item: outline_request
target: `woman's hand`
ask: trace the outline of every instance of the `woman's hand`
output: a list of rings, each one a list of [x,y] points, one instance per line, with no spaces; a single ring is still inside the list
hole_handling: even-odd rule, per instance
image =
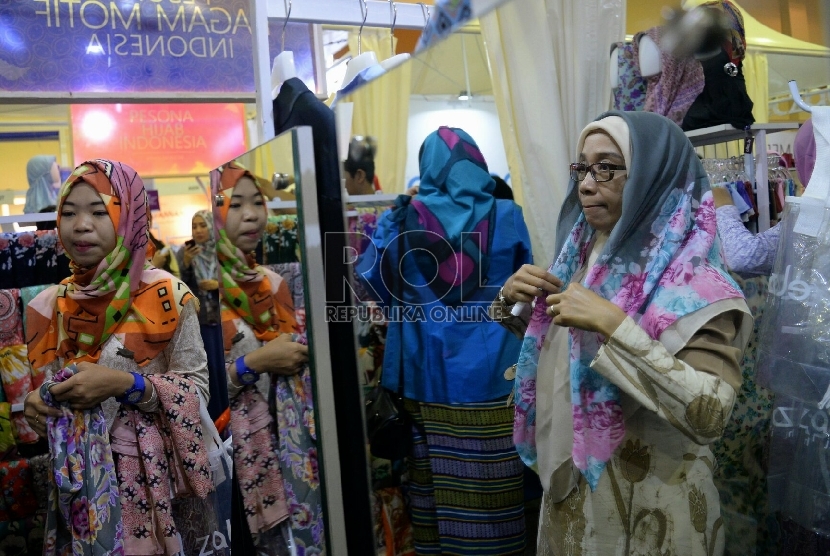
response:
[[[207,291],[213,291],[218,289],[219,285],[218,281],[214,279],[205,279],[198,281],[198,286],[200,290]]]
[[[31,428],[42,438],[46,438],[46,416],[58,417],[62,415],[61,411],[46,404],[41,398],[39,388],[27,394],[24,400],[24,417]]]
[[[609,338],[625,319],[626,315],[619,307],[578,283],[571,283],[564,292],[550,295],[546,298],[547,313],[553,317],[553,323],[560,326],[577,328],[583,330],[597,332]]]
[[[528,264],[524,264],[518,271],[507,280],[502,289],[502,293],[507,300],[512,303],[521,302],[530,302],[536,297],[545,293],[551,294],[560,292],[562,281],[542,268]]]
[[[202,252],[202,247],[195,244],[191,246],[185,245],[185,249],[183,255],[183,262],[185,267],[188,268],[191,266],[193,260],[196,256]]]
[[[78,372],[68,379],[51,387],[50,391],[55,399],[62,402],[69,402],[71,408],[83,410],[93,408],[108,398],[120,396],[133,385],[134,381],[132,374],[116,370],[97,364],[86,362],[82,362],[77,365]]]
[[[153,256],[151,262],[152,265],[157,268],[163,268],[167,262],[169,258],[170,254],[169,250],[165,248],[156,252]]]
[[[290,375],[295,374],[301,370],[303,365],[308,362],[308,346],[292,341],[290,333],[281,335],[260,348],[248,354],[245,359],[247,365],[256,372],[265,372],[283,375]]]

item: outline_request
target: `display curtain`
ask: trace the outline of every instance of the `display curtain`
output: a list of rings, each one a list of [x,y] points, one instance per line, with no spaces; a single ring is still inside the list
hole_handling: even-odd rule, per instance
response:
[[[755,120],[755,124],[769,123],[769,88],[768,61],[766,53],[752,50],[748,50],[743,61],[743,71],[748,94],[753,103],[753,108],[752,113]]]
[[[352,135],[375,136],[377,143],[377,151],[375,155],[375,171],[384,193],[388,194],[403,193],[405,189],[405,171],[407,156],[407,136],[411,87],[411,64],[404,63],[363,87],[344,101],[354,101],[352,125]],[[361,41],[361,52],[373,51],[380,62],[391,57],[389,30],[363,29]],[[358,35],[356,30],[348,36],[349,52],[354,59],[358,54]],[[397,38],[392,43],[397,45]]]
[[[612,43],[623,40],[625,33],[625,0],[522,0],[509,3],[479,19],[492,72],[493,89],[514,190],[529,229],[536,263],[546,264],[555,258],[555,228],[559,209],[564,199],[569,181],[568,164],[575,161],[576,143],[582,128],[610,106],[611,92],[609,84],[608,59]]]

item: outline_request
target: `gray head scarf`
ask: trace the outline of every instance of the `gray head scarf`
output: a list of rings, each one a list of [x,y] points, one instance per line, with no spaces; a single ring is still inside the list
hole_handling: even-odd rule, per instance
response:
[[[35,213],[48,206],[56,204],[60,183],[56,184],[52,182],[51,170],[56,161],[56,157],[49,155],[39,155],[31,158],[27,164],[27,178],[29,185],[26,195],[26,200],[24,208],[24,213]]]
[[[618,116],[626,122],[629,128],[630,154],[626,161],[628,177],[623,192],[622,215],[612,231],[602,253],[615,254],[623,244],[630,245],[644,223],[650,224],[655,221],[666,199],[678,188],[693,180],[695,184],[693,197],[698,200],[709,187],[708,177],[690,142],[679,126],[664,117],[648,112],[632,112],[610,111],[598,116],[597,122],[611,116]],[[576,182],[572,179],[558,219],[555,253],[559,253],[582,211]],[[637,251],[641,246],[638,241]]]

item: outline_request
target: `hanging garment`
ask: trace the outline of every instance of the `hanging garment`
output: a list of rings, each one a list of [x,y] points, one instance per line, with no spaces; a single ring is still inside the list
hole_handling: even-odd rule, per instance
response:
[[[644,109],[647,91],[646,81],[641,76],[636,44],[627,42],[617,42],[618,85],[613,89],[614,99],[614,109],[628,111],[639,111]]]
[[[284,82],[273,104],[275,131],[276,135],[296,126],[312,126],[317,190],[326,196],[340,198],[340,176],[334,115],[333,111],[315,96],[299,78],[291,78]]]
[[[28,461],[24,459],[9,460],[0,462],[0,491],[5,499],[8,512],[10,519],[15,520],[23,519],[33,516],[37,510],[38,503],[34,493],[31,470]]]
[[[679,125],[692,104],[704,88],[704,73],[700,63],[692,57],[682,58],[676,58],[661,50],[660,64],[661,68],[660,73],[646,79],[647,88],[644,111],[653,112],[667,117]],[[652,38],[657,45],[661,45],[662,27],[654,27],[643,33],[638,33],[634,38],[634,43],[638,44],[644,34]]]
[[[106,556],[123,554],[123,527],[118,482],[105,419],[100,405],[90,410],[71,410],[67,403],[60,403],[52,397],[48,388],[73,376],[77,368],[73,365],[60,370],[52,380],[44,382],[40,389],[41,398],[49,406],[60,409],[63,414],[59,417],[47,416],[47,431],[52,461],[44,552],[44,556],[54,556],[72,553],[79,556]]]
[[[5,289],[16,287],[12,270],[12,247],[16,234],[4,232],[0,234],[0,288]]]
[[[682,129],[686,131],[724,124],[729,124],[738,129],[742,129],[753,124],[755,120],[752,114],[753,103],[747,93],[746,85],[742,69],[742,63],[737,65],[737,73],[734,77],[727,74],[723,67],[731,61],[725,50],[721,50],[719,54],[707,60],[701,62],[705,78],[705,87],[688,110],[682,121]]]

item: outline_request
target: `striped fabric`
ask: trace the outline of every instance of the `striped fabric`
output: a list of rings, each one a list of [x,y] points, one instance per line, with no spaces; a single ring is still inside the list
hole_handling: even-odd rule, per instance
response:
[[[525,546],[525,528],[523,482],[523,466],[512,443],[513,408],[507,406],[504,400],[450,406],[406,400],[406,409],[414,419],[412,455],[408,460],[413,531],[416,552],[419,556],[432,554],[477,556],[523,554]]]

